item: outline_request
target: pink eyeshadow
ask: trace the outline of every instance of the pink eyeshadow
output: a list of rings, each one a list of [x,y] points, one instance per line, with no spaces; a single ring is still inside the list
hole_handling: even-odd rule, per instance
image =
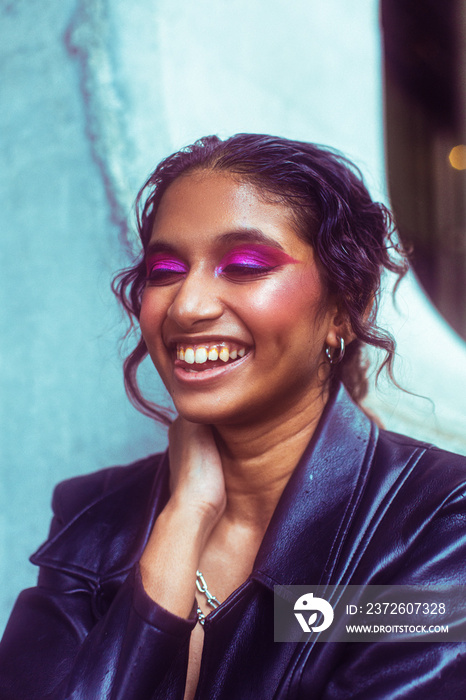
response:
[[[297,261],[282,251],[272,247],[260,245],[261,246],[248,246],[237,248],[227,254],[220,263],[219,269],[223,269],[229,265],[243,265],[269,267],[273,267],[281,265],[297,263]]]
[[[179,260],[175,258],[168,258],[160,255],[151,257],[146,261],[146,265],[147,273],[148,274],[157,270],[162,270],[172,272],[180,273],[184,273],[187,271],[187,267],[184,263]]]

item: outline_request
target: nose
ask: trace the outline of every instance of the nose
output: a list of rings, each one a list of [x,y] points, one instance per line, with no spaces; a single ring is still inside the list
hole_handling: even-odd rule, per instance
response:
[[[217,319],[223,314],[223,305],[218,296],[218,282],[215,277],[205,274],[200,270],[196,271],[191,269],[180,286],[167,312],[167,316],[179,326],[187,330],[204,322]]]

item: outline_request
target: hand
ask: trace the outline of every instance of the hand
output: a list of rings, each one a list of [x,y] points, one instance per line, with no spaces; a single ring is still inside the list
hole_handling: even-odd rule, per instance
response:
[[[193,423],[179,417],[171,425],[169,431],[170,487],[173,501],[180,504],[180,507],[197,510],[201,515],[212,520],[211,525],[214,526],[224,511],[226,504],[225,485],[220,455],[210,426]]]

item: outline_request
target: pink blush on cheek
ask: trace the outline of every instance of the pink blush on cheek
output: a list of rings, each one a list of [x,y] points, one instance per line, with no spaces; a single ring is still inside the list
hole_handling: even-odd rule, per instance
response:
[[[282,322],[288,324],[291,318],[299,325],[314,307],[316,313],[322,308],[323,298],[323,287],[316,271],[312,269],[297,270],[290,268],[278,276],[272,275],[268,280],[267,284],[256,288],[254,294],[248,296],[248,306],[253,312],[258,314],[268,328]]]

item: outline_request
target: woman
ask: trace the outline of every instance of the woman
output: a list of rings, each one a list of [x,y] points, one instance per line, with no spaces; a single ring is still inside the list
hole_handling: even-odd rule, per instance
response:
[[[168,411],[151,405],[138,389],[135,372],[148,352],[179,413],[169,430],[169,455],[152,456],[124,468],[114,468],[68,481],[56,487],[51,537],[31,559],[41,567],[38,587],[21,593],[7,628],[0,657],[2,698],[135,698],[457,698],[465,676],[465,644],[353,644],[277,643],[273,641],[273,585],[465,583],[465,460],[412,440],[380,431],[358,406],[366,392],[364,343],[385,349],[390,372],[394,342],[375,325],[380,275],[385,268],[402,275],[406,265],[389,232],[389,217],[383,206],[372,202],[356,170],[341,156],[313,145],[260,135],[240,134],[225,141],[210,136],[162,161],[138,195],[139,229],[144,256],[118,278],[115,289],[126,310],[140,324],[141,338],[124,365],[129,398],[142,410],[168,423]]]

